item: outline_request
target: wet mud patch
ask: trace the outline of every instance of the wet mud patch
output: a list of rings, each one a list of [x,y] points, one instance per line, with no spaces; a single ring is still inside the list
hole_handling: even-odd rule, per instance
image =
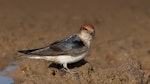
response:
[[[13,77],[16,82],[16,84],[20,84],[33,83],[39,84],[43,82],[43,80],[45,84],[54,83],[62,83],[85,84],[92,84],[96,83],[101,84],[105,83],[118,84],[140,84],[144,82],[142,81],[144,78],[143,72],[141,72],[141,67],[139,63],[138,62],[131,59],[127,59],[125,63],[122,64],[122,65],[115,68],[111,68],[103,69],[99,67],[96,67],[88,63],[84,64],[83,66],[77,67],[72,68],[71,70],[74,70],[78,73],[73,75],[69,73],[63,72],[56,68],[49,67],[49,63],[45,62],[41,60],[41,61],[26,59],[21,64],[13,73],[19,75],[15,75],[15,77]]]

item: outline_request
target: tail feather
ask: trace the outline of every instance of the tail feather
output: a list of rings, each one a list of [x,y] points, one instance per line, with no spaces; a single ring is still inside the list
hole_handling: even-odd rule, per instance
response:
[[[27,50],[20,50],[22,51],[18,51],[18,52],[26,54],[31,53]]]
[[[26,54],[29,54],[34,51],[39,50],[37,49],[32,49],[30,50],[22,50],[18,51],[18,52]]]

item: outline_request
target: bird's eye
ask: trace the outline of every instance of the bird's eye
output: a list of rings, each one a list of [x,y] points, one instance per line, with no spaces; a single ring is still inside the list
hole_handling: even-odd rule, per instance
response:
[[[83,28],[83,30],[88,30],[85,28]]]
[[[85,28],[81,27],[80,30],[88,30]]]

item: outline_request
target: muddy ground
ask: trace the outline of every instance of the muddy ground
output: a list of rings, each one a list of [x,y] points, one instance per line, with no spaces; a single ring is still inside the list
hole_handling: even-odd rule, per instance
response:
[[[7,75],[10,76],[14,79],[15,84],[150,84],[150,0],[85,0],[79,1],[61,0],[62,1],[54,0],[0,0],[0,70],[4,69],[12,62],[16,61],[20,64],[18,68],[15,69],[11,72]],[[70,64],[68,68],[79,73],[72,75],[68,73],[63,72],[60,68],[61,66],[53,64],[49,62],[42,60],[37,60],[22,58],[17,58],[15,57],[22,54],[17,52],[18,50],[36,48],[44,46],[48,44],[57,40],[65,38],[74,33],[78,31],[80,27],[84,23],[90,23],[95,27],[96,31],[96,35],[92,43],[91,48],[89,53],[84,60],[74,64]]]

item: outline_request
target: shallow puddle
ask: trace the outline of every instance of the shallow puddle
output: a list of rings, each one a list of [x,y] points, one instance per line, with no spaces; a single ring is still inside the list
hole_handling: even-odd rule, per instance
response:
[[[11,65],[5,68],[5,69],[0,72],[0,84],[14,84],[14,82],[12,78],[4,75],[6,75],[6,74],[19,66],[20,65],[16,62],[14,62],[10,64]]]
[[[11,77],[7,77],[0,75],[0,84],[14,84],[14,82],[12,78]]]

